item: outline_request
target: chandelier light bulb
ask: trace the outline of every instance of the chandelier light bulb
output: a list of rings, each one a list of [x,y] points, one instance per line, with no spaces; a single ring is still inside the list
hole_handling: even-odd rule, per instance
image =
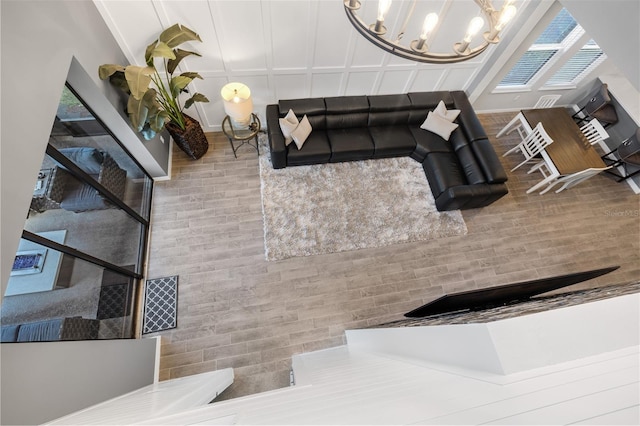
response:
[[[496,26],[497,31],[501,31],[511,19],[515,16],[516,12],[516,8],[512,5],[507,5],[509,6],[504,7],[501,13],[498,24]]]
[[[464,56],[469,55],[470,52],[469,45],[472,39],[480,30],[484,25],[484,19],[480,17],[476,17],[471,20],[466,33],[462,41],[462,42],[454,44],[454,51],[458,54]]]
[[[419,39],[426,40],[437,24],[438,22],[438,15],[435,13],[430,13],[426,15],[423,25],[422,32]]]
[[[370,26],[369,29],[374,33],[378,35],[382,35],[386,34],[386,29],[383,24],[385,16],[389,9],[391,5],[391,0],[379,0],[378,7],[378,13],[376,23]]]
[[[481,17],[476,17],[471,20],[464,38],[465,43],[470,43],[472,39],[480,30],[484,25],[484,19]]]
[[[487,31],[484,35],[486,40],[490,43],[495,43],[499,42],[498,33],[503,30],[507,23],[515,16],[516,12],[515,6],[511,5],[507,5],[499,12],[499,16],[498,21],[488,33]]]
[[[434,29],[438,21],[438,17],[436,13],[427,14],[423,23],[422,30],[419,36],[418,40],[414,40],[410,43],[410,47],[413,51],[423,53],[427,52],[428,48],[426,44],[426,41],[430,34]]]
[[[384,21],[385,16],[388,12],[390,8],[392,0],[379,0],[378,7],[378,13],[377,20],[380,21]]]

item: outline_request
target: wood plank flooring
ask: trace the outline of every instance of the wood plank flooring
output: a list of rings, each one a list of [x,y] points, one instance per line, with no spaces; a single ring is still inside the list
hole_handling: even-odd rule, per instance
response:
[[[221,133],[209,134],[210,150],[203,158],[194,162],[174,147],[172,180],[155,183],[148,278],[179,275],[178,328],[162,333],[161,380],[229,367],[234,367],[236,381],[221,398],[235,397],[288,386],[291,355],[345,344],[344,330],[402,319],[402,314],[443,294],[615,265],[622,268],[606,276],[569,288],[576,289],[636,281],[640,276],[640,198],[624,183],[618,183],[601,174],[563,193],[526,194],[526,190],[541,178],[538,174],[527,175],[525,166],[508,175],[509,194],[489,207],[463,211],[469,233],[464,236],[340,253],[267,262],[264,257],[262,215],[257,154],[253,148],[242,146],[236,160],[227,140]],[[506,170],[518,163],[518,155],[500,156],[516,143],[515,133],[497,140],[494,135],[513,117],[512,113],[479,115]]]

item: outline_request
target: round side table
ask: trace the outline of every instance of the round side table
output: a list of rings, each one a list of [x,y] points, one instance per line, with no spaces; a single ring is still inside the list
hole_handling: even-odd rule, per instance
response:
[[[261,124],[259,119],[256,115],[252,113],[250,122],[248,128],[238,129],[233,126],[229,116],[225,117],[222,124],[222,130],[227,137],[232,148],[235,157],[237,160],[237,151],[242,145],[246,144],[255,148],[259,156],[258,134],[261,128]],[[233,142],[241,142],[236,146]],[[250,142],[255,140],[255,146]]]

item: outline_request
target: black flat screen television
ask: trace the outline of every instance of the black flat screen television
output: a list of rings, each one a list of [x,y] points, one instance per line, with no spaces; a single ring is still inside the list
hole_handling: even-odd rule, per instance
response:
[[[609,273],[619,268],[619,266],[605,268],[534,280],[457,293],[443,296],[405,314],[404,317],[417,318],[461,311],[476,311],[526,301],[534,296],[575,284]]]

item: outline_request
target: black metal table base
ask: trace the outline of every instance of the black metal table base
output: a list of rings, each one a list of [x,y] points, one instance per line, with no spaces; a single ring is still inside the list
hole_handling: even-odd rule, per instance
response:
[[[605,154],[601,157],[607,166],[611,166],[613,168],[603,171],[606,173],[615,177],[616,177],[616,182],[620,182],[640,174],[640,168],[630,173],[629,173],[627,168],[628,164],[624,161],[620,159],[614,158],[614,159],[607,157],[617,151],[617,149]],[[623,175],[618,173],[614,170],[621,165],[625,173]]]
[[[246,144],[256,149],[259,157],[260,153],[258,136],[261,131],[261,124],[258,116],[251,112],[251,114],[249,122],[244,124],[237,128],[236,128],[228,115],[223,119],[222,126],[223,133],[227,136],[235,157],[237,160],[237,152],[240,147]],[[238,146],[234,145],[234,141],[239,142]],[[250,142],[255,141],[255,145]]]
[[[259,148],[259,144],[257,135],[249,139],[244,140],[240,140],[240,145],[239,143],[236,147],[233,142],[234,140],[235,139],[228,137],[228,139],[234,154],[234,156],[237,160],[237,152],[240,147],[244,145],[248,145],[256,149],[256,150],[259,156],[260,153]],[[253,140],[255,141],[255,145],[250,142]],[[236,141],[238,141],[237,138]]]

